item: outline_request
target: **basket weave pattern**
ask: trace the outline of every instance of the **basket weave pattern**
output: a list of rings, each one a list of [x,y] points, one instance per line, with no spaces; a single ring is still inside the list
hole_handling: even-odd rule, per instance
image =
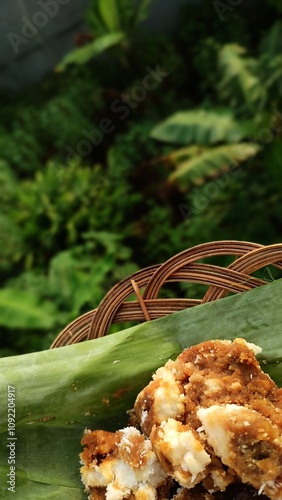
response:
[[[215,241],[190,248],[174,256],[164,263],[146,268],[133,274],[114,286],[106,295],[97,308],[79,317],[67,326],[57,337],[50,348],[54,348],[101,337],[107,334],[111,324],[132,321],[143,321],[153,320],[184,309],[222,298],[230,292],[237,293],[244,292],[256,287],[267,284],[267,281],[251,276],[254,272],[271,264],[282,270],[282,244],[277,244],[265,246],[255,243],[240,241]],[[204,284],[210,286],[202,298],[196,299],[179,298],[175,299],[157,297],[164,284],[172,282],[190,282]],[[221,255],[234,256],[235,260],[226,268],[210,264],[199,262],[206,258],[214,257]],[[132,293],[136,294],[137,300],[126,302],[126,300]],[[139,292],[144,289],[143,295]]]

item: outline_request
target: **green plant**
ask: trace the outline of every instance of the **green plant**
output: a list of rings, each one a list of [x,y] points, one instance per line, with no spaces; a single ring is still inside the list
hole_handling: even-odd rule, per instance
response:
[[[91,231],[100,231],[107,227],[109,231],[115,232],[123,225],[125,207],[125,197],[129,195],[128,203],[134,203],[135,195],[130,195],[126,183],[120,184],[105,176],[100,166],[91,167],[83,166],[78,158],[65,165],[61,165],[56,162],[51,162],[41,171],[37,171],[34,179],[22,181],[17,188],[17,201],[11,209],[9,216],[13,224],[21,228],[24,243],[23,252],[21,257],[27,269],[32,265],[44,265],[44,261],[55,255],[59,251],[82,241],[83,235]],[[111,197],[111,204],[107,201]],[[40,226],[40,233],[37,232]]]
[[[7,101],[1,111],[2,125],[0,129],[0,159],[5,160],[7,164],[11,166],[16,176],[20,178],[31,177],[36,171],[41,170],[44,164],[51,158],[59,162],[65,163],[68,155],[68,148],[76,148],[77,143],[84,138],[83,131],[90,131],[98,126],[100,110],[105,105],[100,87],[92,73],[81,70],[72,70],[57,78],[56,84],[51,77],[25,94],[14,95],[14,103]],[[13,120],[6,122],[6,117],[13,112]]]
[[[256,20],[250,15],[245,2],[223,23],[216,14],[212,2],[203,1],[201,5],[188,3],[180,14],[178,27],[173,33],[151,34],[133,26],[136,13],[130,0],[116,2],[121,31],[116,31],[117,19],[114,8],[106,11],[107,3],[93,1],[88,10],[88,23],[102,51],[104,35],[127,35],[93,64],[70,64],[65,71],[49,74],[38,84],[17,94],[0,92],[1,114],[0,155],[0,293],[15,293],[15,309],[26,292],[27,315],[31,295],[39,315],[51,301],[53,325],[48,331],[41,325],[31,331],[23,323],[12,329],[7,317],[0,331],[1,354],[13,354],[48,348],[57,332],[76,316],[93,308],[115,283],[136,270],[162,261],[194,244],[217,239],[243,239],[269,244],[281,240],[281,159],[282,149],[281,26],[273,9],[262,2],[256,6]],[[135,91],[143,82],[147,66],[165,71],[168,76],[141,100],[134,99]],[[96,146],[91,143],[86,154],[81,154],[81,143],[106,117],[113,122],[113,130]],[[190,284],[181,290],[181,295],[197,297],[198,285]],[[173,296],[179,292],[179,288],[170,285],[163,291]],[[123,108],[120,113],[113,110],[112,105],[117,100]]]
[[[265,90],[261,83],[259,72],[259,62],[256,58],[246,57],[246,49],[239,45],[235,44],[230,44],[222,47],[219,52],[218,62],[219,68],[220,82],[218,86],[218,93],[219,97],[222,102],[227,102],[231,105],[233,109],[236,109],[239,116],[247,113],[252,115],[263,110],[265,106],[266,98]]]
[[[244,164],[234,171],[226,173],[199,186],[195,186],[190,190],[185,192],[182,203],[179,207],[179,218],[185,221],[186,240],[198,244],[204,241],[223,240],[228,235],[235,239],[249,241],[262,242],[266,244],[278,243],[282,240],[279,228],[281,223],[282,204],[279,184],[275,182],[262,162],[255,160],[244,168]]]
[[[49,329],[54,326],[56,321],[55,308],[51,301],[40,301],[40,297],[28,291],[23,291],[10,288],[0,289],[0,327],[4,327],[12,329],[20,328],[23,329]]]
[[[179,178],[182,182],[203,182],[205,178],[222,172],[256,156],[263,149],[272,151],[270,144],[281,129],[271,126],[269,106],[274,106],[273,91],[276,98],[276,106],[280,101],[280,88],[276,88],[280,79],[281,70],[279,50],[281,40],[279,24],[274,25],[261,42],[259,58],[247,57],[246,49],[236,44],[227,44],[218,50],[218,60],[217,73],[219,82],[214,89],[218,97],[218,104],[227,108],[218,108],[214,105],[204,107],[204,103],[196,109],[178,112],[156,126],[151,133],[152,138],[166,142],[192,146],[174,151],[163,157],[164,161],[169,161],[176,169],[170,177],[172,181]],[[263,61],[271,59],[277,72],[272,72],[269,66],[263,67]],[[266,142],[260,138],[260,132],[266,130],[268,136]],[[259,136],[257,141],[249,141],[255,135]]]
[[[8,337],[12,336],[12,331],[16,329],[23,334],[27,331],[34,330],[33,342],[37,342],[37,351],[46,347],[46,331],[49,330],[49,344],[60,329],[84,312],[95,308],[113,285],[126,276],[137,270],[137,266],[132,261],[131,250],[121,242],[122,238],[118,235],[104,231],[97,232],[93,231],[84,235],[85,243],[59,253],[52,258],[47,269],[44,273],[38,269],[27,271],[15,278],[8,280],[5,287],[0,290],[0,309],[1,313],[0,328],[0,336],[5,332]],[[11,337],[9,341],[9,348],[15,351],[22,347],[16,338]]]
[[[132,37],[137,26],[146,19],[149,6],[153,0],[142,0],[138,3],[127,0],[117,1],[119,0],[91,0],[87,17],[89,26],[93,34],[93,41],[80,48],[74,49],[71,53],[67,54],[59,64],[56,70],[63,71],[69,64],[84,64],[103,53],[108,49],[116,47],[120,49],[119,53],[119,57],[123,64],[128,65],[126,54],[130,46]]]
[[[186,111],[180,111],[171,116],[153,129],[151,133],[152,138],[166,142],[179,144],[183,145],[187,144],[196,143],[199,145],[212,145],[221,142],[235,143],[240,141],[244,136],[246,132],[244,124],[236,119],[232,111],[227,108],[215,109],[210,110],[204,109],[198,109]]]
[[[1,257],[0,264],[3,269],[5,278],[0,291],[0,308],[2,292],[4,301],[6,295],[15,299],[2,319],[1,327],[10,331],[13,325],[24,332],[33,307],[41,318],[46,308],[43,304],[52,303],[52,333],[86,310],[95,307],[115,282],[123,277],[126,272],[133,272],[137,267],[131,259],[131,251],[125,241],[131,233],[132,218],[124,225],[130,207],[133,216],[134,207],[140,196],[130,192],[122,171],[108,169],[107,176],[101,166],[90,167],[81,164],[80,160],[75,159],[66,165],[61,165],[56,162],[49,162],[43,171],[38,171],[33,179],[18,181],[14,180],[7,165],[2,164],[2,176],[6,184],[5,198],[2,203],[5,209],[0,221],[5,244],[1,246]],[[12,306],[15,310],[23,308],[23,316],[17,315],[19,323],[13,323]],[[34,322],[34,327],[41,332],[43,324]],[[10,341],[9,348],[17,348],[17,343]],[[44,335],[41,345],[45,345]],[[26,300],[22,300],[26,293]]]
[[[211,149],[207,148],[200,148],[198,154],[194,155],[194,148],[192,153],[192,155],[188,148],[186,155],[182,149],[180,162],[178,164],[179,159],[175,152],[173,155],[167,155],[167,159],[172,159],[178,163],[175,171],[170,176],[171,181],[181,178],[183,182],[186,178],[192,183],[196,184],[205,182],[205,179],[211,178],[220,175],[225,172],[236,168],[239,164],[251,159],[259,152],[260,148],[257,144],[240,143],[235,145],[231,144],[218,146]]]
[[[8,131],[4,129],[0,130],[0,140],[1,158],[9,162],[16,167],[18,173],[24,172],[25,173],[29,173],[35,170],[40,163],[40,156],[41,150],[36,135],[32,131],[30,132],[26,119],[20,120],[15,123],[12,131]],[[28,122],[32,124],[32,119]]]
[[[175,150],[165,155],[163,159],[170,162],[176,169],[170,176],[171,181],[180,178],[182,182],[199,183],[204,182],[206,178],[214,176],[233,168],[242,162],[254,157],[260,149],[259,145],[255,143],[246,143],[241,141],[250,127],[248,122],[239,122],[231,111],[224,109],[200,109],[176,113],[155,127],[151,132],[152,138],[166,142],[180,144],[191,144],[190,146]]]

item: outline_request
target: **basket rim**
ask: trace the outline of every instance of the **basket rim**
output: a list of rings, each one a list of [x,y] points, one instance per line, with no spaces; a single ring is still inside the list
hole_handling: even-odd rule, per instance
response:
[[[64,328],[55,339],[50,347],[51,349],[71,344],[101,337],[106,335],[111,325],[115,323],[131,321],[147,321],[158,318],[189,307],[194,307],[203,303],[220,299],[224,297],[229,293],[242,293],[256,287],[266,285],[268,281],[254,277],[252,273],[269,265],[282,269],[282,243],[267,245],[243,241],[231,240],[224,240],[203,243],[187,249],[175,255],[163,263],[150,266],[140,270],[127,277],[112,287],[104,297],[96,309],[91,310],[75,319]],[[157,297],[163,285],[172,282],[188,282],[199,283],[207,285],[208,289],[202,298],[197,299],[181,298],[170,299]],[[223,267],[198,261],[219,255],[233,255],[235,259],[229,266]],[[134,293],[137,299],[129,302],[125,300]],[[140,289],[144,289],[144,294],[141,293]]]

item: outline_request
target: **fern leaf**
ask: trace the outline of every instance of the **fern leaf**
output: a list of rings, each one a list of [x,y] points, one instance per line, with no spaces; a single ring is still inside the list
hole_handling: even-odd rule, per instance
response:
[[[256,155],[261,147],[254,143],[238,143],[240,144],[224,145],[208,149],[203,149],[198,155],[193,157],[178,164],[176,170],[171,174],[170,179],[172,181],[179,179],[198,184],[202,183],[206,177],[217,175],[224,171],[236,166],[240,163],[249,159]]]
[[[189,111],[178,112],[156,126],[151,133],[152,138],[169,143],[186,144],[196,143],[202,145],[209,145],[221,142],[239,142],[246,134],[245,127],[235,119],[232,113],[226,109],[210,110],[197,109]]]

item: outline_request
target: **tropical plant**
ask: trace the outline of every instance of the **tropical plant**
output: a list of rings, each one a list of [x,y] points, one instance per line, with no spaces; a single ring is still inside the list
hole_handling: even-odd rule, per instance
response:
[[[151,137],[155,139],[171,143],[185,144],[196,143],[200,145],[211,145],[220,142],[228,142],[235,143],[241,140],[244,136],[246,132],[244,128],[244,124],[236,120],[232,111],[226,108],[209,110],[203,109],[197,109],[189,111],[180,111],[171,116],[153,129]]]
[[[139,24],[146,20],[148,14],[148,10],[153,0],[142,0],[134,4],[131,0],[103,0],[91,0],[88,11],[86,15],[89,26],[93,32],[100,36],[108,32],[115,32],[122,31],[127,34],[132,35]]]
[[[266,95],[265,90],[261,83],[259,72],[259,61],[255,58],[247,57],[247,52],[245,48],[236,44],[229,44],[222,47],[219,52],[218,61],[219,74],[220,78],[218,86],[218,93],[219,99],[223,102],[227,101],[232,108],[236,110],[238,116],[247,114],[254,115],[257,111],[261,112],[264,108],[266,100]]]
[[[181,154],[181,160],[175,171],[170,176],[170,180],[187,177],[193,183],[203,183],[205,179],[220,175],[228,170],[236,168],[240,163],[245,162],[253,158],[261,148],[256,143],[241,143],[239,144],[226,144],[211,148],[201,148],[197,155],[186,154]],[[174,152],[173,159],[177,158]],[[171,154],[166,157],[171,159]],[[184,159],[186,155],[186,161]]]
[[[232,13],[232,22],[221,22],[211,2],[203,0],[204,9],[188,1],[179,18],[181,27],[172,33],[138,35],[142,16],[138,18],[138,31],[134,28],[135,4],[128,0],[117,1],[120,26],[127,37],[113,48],[107,56],[95,59],[95,64],[69,65],[66,71],[47,75],[42,82],[18,94],[0,92],[1,114],[0,141],[0,294],[4,300],[13,295],[18,324],[12,327],[11,301],[7,301],[10,317],[3,314],[0,329],[1,356],[48,348],[57,332],[76,316],[94,307],[115,283],[136,270],[164,260],[192,245],[216,239],[234,238],[269,243],[281,241],[281,133],[282,129],[281,66],[281,22],[276,21],[277,14],[267,5],[268,17],[259,3],[256,8],[260,13],[259,22],[243,13],[246,3]],[[115,24],[104,16],[114,16],[114,9],[106,12],[103,4],[93,0],[88,11],[88,23],[97,38],[117,33]],[[164,70],[169,76],[140,102],[134,99],[134,89],[140,85],[147,66]],[[107,116],[113,122],[113,132],[105,135],[98,146],[90,143],[85,155],[80,146]],[[184,284],[181,296],[196,296],[198,285]],[[112,110],[112,103],[118,99],[122,110],[119,114]],[[163,291],[173,295],[176,291],[173,285]],[[44,321],[50,312],[52,325]],[[37,307],[36,320],[31,318]],[[143,2],[146,11],[150,2]]]
[[[116,0],[91,0],[89,8],[87,18],[90,29],[93,34],[93,40],[82,47],[80,47],[67,54],[59,64],[56,70],[61,71],[71,64],[83,64],[96,57],[112,47],[120,47],[119,57],[123,64],[128,65],[126,54],[129,48],[136,27],[146,19],[149,7],[153,0],[142,0],[136,3],[131,0],[124,0],[120,1]]]
[[[236,44],[227,44],[218,50],[218,62],[217,69],[219,82],[216,86],[217,100],[220,107],[203,106],[187,111],[180,111],[171,116],[153,128],[151,138],[168,143],[175,143],[187,147],[179,150],[175,150],[164,156],[161,160],[170,162],[176,169],[170,176],[170,180],[181,179],[181,182],[191,183],[204,182],[205,178],[213,177],[255,157],[260,151],[265,149],[264,156],[269,152],[273,169],[277,170],[277,153],[279,146],[279,136],[282,127],[273,126],[273,107],[279,103],[281,94],[280,84],[281,68],[280,44],[282,43],[280,25],[278,21],[265,36],[260,45],[259,58],[248,57],[246,49]],[[282,117],[276,108],[276,121]],[[263,62],[272,60],[265,68]],[[271,72],[270,63],[276,70]],[[276,103],[273,99],[273,93],[276,97]]]
[[[176,113],[155,127],[150,134],[152,138],[170,143],[176,143],[180,145],[190,144],[190,146],[175,150],[165,155],[162,159],[170,162],[176,169],[170,176],[171,181],[178,178],[195,183],[203,183],[207,177],[212,177],[235,167],[240,163],[254,157],[260,149],[259,145],[253,142],[246,143],[241,141],[248,130],[248,122],[239,122],[231,111],[226,109],[214,109],[210,110],[196,109],[192,111]]]

